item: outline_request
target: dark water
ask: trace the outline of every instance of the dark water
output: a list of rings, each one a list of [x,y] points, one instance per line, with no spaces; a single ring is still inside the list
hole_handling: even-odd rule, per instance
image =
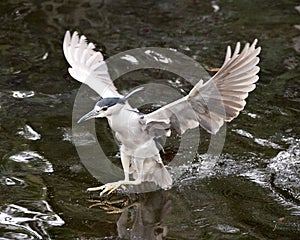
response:
[[[0,2],[0,110],[1,114],[0,127],[0,191],[0,239],[156,239],[198,239],[300,239],[300,146],[299,138],[300,68],[300,1],[134,1],[75,1],[70,0],[38,1],[5,1]],[[223,60],[225,48],[228,44],[232,45],[240,39],[243,43],[258,38],[262,47],[260,79],[256,90],[250,94],[246,108],[235,121],[227,126],[226,142],[220,159],[214,160],[202,153],[207,150],[200,145],[199,153],[190,165],[185,165],[173,170],[179,177],[174,187],[170,190],[130,196],[126,198],[115,196],[111,200],[120,200],[124,202],[88,208],[98,196],[85,192],[86,188],[97,185],[97,181],[83,168],[70,137],[73,102],[80,84],[67,75],[67,65],[61,50],[63,35],[67,29],[82,32],[101,49],[107,57],[132,48],[156,46],[177,49],[209,68],[219,67]],[[151,82],[151,77],[166,79],[163,73],[141,71],[127,77],[127,81],[116,81],[119,90],[128,90],[141,82]],[[118,151],[105,121],[98,120],[97,127],[104,130],[100,139],[109,156],[116,160]],[[170,155],[177,149],[171,144],[167,149]],[[121,213],[108,213],[125,207]],[[173,83],[176,77],[170,76]]]

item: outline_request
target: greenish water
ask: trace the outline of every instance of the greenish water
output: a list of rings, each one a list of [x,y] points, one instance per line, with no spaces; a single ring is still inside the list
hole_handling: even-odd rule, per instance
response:
[[[300,65],[300,1],[157,1],[23,1],[5,0],[0,2],[0,134],[0,239],[156,239],[193,239],[300,239],[300,146],[299,139]],[[90,207],[92,200],[98,199],[98,195],[86,193],[86,188],[99,184],[82,165],[75,148],[70,139],[73,103],[80,85],[67,74],[67,65],[61,49],[64,34],[67,29],[82,32],[101,49],[107,57],[129,49],[141,47],[160,47],[173,48],[193,58],[209,69],[222,65],[226,45],[234,45],[236,41],[246,42],[258,38],[262,47],[260,79],[254,92],[250,93],[245,110],[227,128],[226,142],[220,159],[214,161],[204,154],[207,149],[200,144],[198,155],[191,164],[174,170],[180,176],[171,190],[123,197],[115,195],[112,200],[121,198],[128,203],[117,203],[114,207],[132,206],[119,213],[108,213],[110,205]],[[168,78],[174,83],[176,76],[156,71],[139,71],[124,77],[126,81],[115,81],[119,90],[128,90],[142,83],[148,83],[154,79],[164,81]],[[105,121],[99,120],[96,125],[101,133],[98,137],[107,154],[117,163],[118,149]],[[176,138],[166,149],[166,160],[176,152]]]

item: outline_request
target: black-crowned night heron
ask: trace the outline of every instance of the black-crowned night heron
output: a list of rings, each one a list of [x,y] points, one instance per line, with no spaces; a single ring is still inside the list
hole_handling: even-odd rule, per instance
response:
[[[159,153],[160,147],[156,139],[161,136],[169,136],[171,128],[182,134],[187,130],[200,126],[212,134],[216,134],[224,122],[229,122],[236,117],[246,104],[245,100],[249,92],[254,90],[258,78],[259,66],[258,68],[260,47],[256,47],[257,39],[250,46],[248,42],[240,53],[240,43],[236,44],[235,52],[231,53],[231,48],[228,46],[224,63],[217,73],[209,80],[204,83],[201,79],[192,89],[188,95],[164,106],[155,111],[148,114],[143,114],[131,107],[127,100],[130,96],[141,89],[137,89],[125,96],[118,93],[109,76],[107,68],[103,68],[104,61],[101,53],[94,50],[94,44],[88,43],[85,36],[79,36],[76,31],[71,35],[68,30],[65,35],[63,46],[64,55],[71,66],[68,71],[74,79],[84,83],[90,79],[96,80],[105,91],[100,92],[102,99],[95,104],[94,108],[80,119],[78,123],[94,118],[107,118],[109,124],[120,144],[121,161],[124,172],[125,179],[120,181],[106,184],[102,186],[88,189],[88,191],[102,190],[100,195],[112,192],[116,189],[125,185],[137,185],[143,182],[152,182],[164,189],[170,188],[172,184],[172,178],[163,163]],[[211,93],[214,86],[219,94]],[[206,103],[211,103],[216,106],[209,108]],[[131,173],[134,180],[129,179]],[[222,108],[218,107],[221,101]]]

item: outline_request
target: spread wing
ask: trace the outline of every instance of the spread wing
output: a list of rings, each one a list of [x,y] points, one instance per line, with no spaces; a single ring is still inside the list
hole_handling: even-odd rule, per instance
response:
[[[200,126],[210,133],[216,134],[224,122],[229,122],[236,117],[246,104],[245,100],[248,96],[249,92],[255,89],[255,84],[259,79],[258,74],[260,68],[256,65],[260,62],[258,56],[261,50],[260,46],[256,48],[257,40],[256,39],[251,45],[248,42],[240,53],[240,43],[237,43],[233,55],[231,52],[231,48],[228,46],[224,63],[220,69],[211,79],[204,83],[202,80],[197,83],[188,95],[157,110],[151,113],[145,115],[141,118],[140,122],[145,130],[150,131],[155,135],[159,135],[163,129],[167,130],[172,126],[180,134],[184,133],[187,129],[191,129]]]
[[[121,96],[117,91],[110,77],[106,63],[103,59],[103,55],[99,52],[95,51],[95,45],[92,43],[87,43],[87,38],[83,35],[79,37],[78,33],[76,31],[71,35],[69,31],[67,31],[64,38],[63,47],[63,51],[66,59],[71,66],[68,70],[69,70],[70,75],[78,81],[86,84],[98,93],[102,98],[109,97],[119,97]]]

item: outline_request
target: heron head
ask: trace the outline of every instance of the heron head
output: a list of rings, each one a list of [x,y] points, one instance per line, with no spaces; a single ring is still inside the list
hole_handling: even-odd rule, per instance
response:
[[[87,120],[94,118],[101,118],[109,116],[115,113],[120,110],[121,107],[124,106],[124,102],[123,98],[113,97],[111,98],[104,98],[100,100],[97,102],[92,110],[80,118],[77,123],[80,123]]]
[[[95,104],[94,109],[83,116],[79,119],[77,123],[80,123],[87,120],[94,118],[101,118],[110,116],[118,112],[125,104],[129,97],[138,92],[144,90],[144,88],[143,87],[139,87],[129,92],[126,96],[119,98],[121,97],[112,97],[104,98],[100,100]]]

